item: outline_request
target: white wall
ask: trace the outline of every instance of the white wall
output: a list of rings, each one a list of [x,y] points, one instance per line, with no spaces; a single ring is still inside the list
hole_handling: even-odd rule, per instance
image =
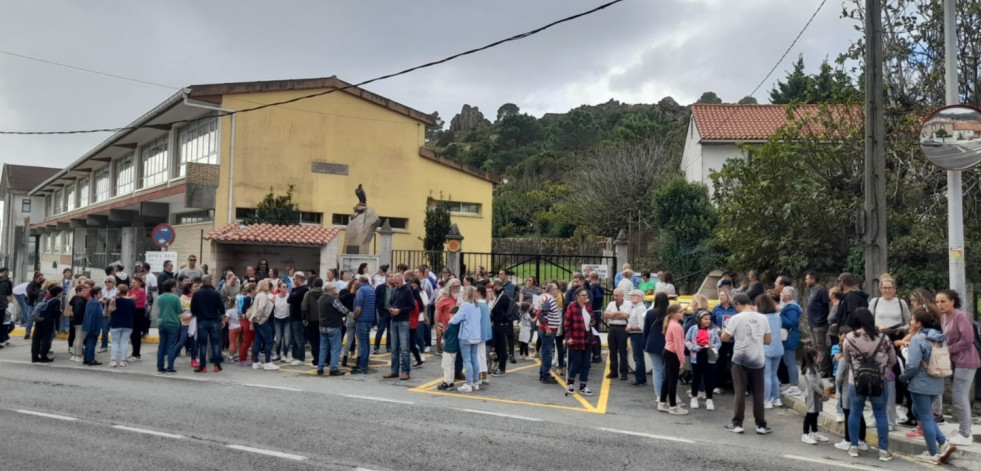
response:
[[[704,184],[708,187],[710,196],[714,194],[710,174],[721,169],[726,161],[731,158],[744,158],[745,156],[735,142],[700,142],[701,138],[693,119],[691,119],[683,153],[681,168],[685,175],[686,180]]]
[[[693,118],[690,118],[689,125],[682,157],[681,169],[684,174],[687,181],[692,182],[702,182],[701,173],[702,175],[702,147],[699,143],[700,137],[697,127]]]

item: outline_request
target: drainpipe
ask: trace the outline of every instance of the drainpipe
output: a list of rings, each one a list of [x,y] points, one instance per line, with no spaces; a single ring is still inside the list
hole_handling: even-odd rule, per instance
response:
[[[227,222],[230,223],[234,221],[234,205],[233,201],[234,191],[234,174],[235,152],[236,130],[236,114],[230,114],[231,124],[231,134],[230,139],[229,162],[228,193]],[[184,89],[183,94],[183,102],[186,106],[203,109],[217,111],[221,113],[233,112],[234,110],[227,109],[215,106],[190,101],[188,95],[191,89]]]

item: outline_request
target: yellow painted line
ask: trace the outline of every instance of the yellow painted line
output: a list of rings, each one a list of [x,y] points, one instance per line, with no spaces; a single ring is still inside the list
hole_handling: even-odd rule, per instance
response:
[[[438,391],[432,391],[426,390],[421,392],[429,394],[476,400],[488,401],[511,404],[534,406],[551,408],[584,412],[595,412],[594,410],[575,407],[557,405],[552,404],[522,401],[496,398],[471,394],[466,394]]]
[[[605,414],[609,400],[612,379],[608,377],[606,373],[610,368],[610,356],[608,353],[607,358],[603,372],[603,378],[600,394],[596,408],[596,413]]]
[[[410,388],[409,391],[418,392],[430,392],[429,389],[435,390],[435,387],[439,384],[443,382],[442,376],[441,378],[436,379],[413,388]]]
[[[585,409],[591,412],[596,412],[596,408],[582,397],[578,392],[569,393],[579,402],[580,402]],[[564,380],[564,378],[560,376],[553,371],[550,371],[550,373],[557,381],[560,386],[567,392],[567,388],[568,384]]]

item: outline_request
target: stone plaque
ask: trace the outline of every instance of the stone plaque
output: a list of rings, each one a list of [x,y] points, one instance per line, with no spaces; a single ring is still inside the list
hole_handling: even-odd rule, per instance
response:
[[[349,166],[346,164],[327,162],[318,162],[316,161],[312,163],[312,173],[318,173],[340,175],[349,175]]]

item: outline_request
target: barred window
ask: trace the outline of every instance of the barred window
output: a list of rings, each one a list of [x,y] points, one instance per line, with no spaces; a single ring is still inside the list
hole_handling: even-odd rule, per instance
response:
[[[142,177],[141,188],[146,188],[166,182],[168,174],[168,134],[141,147],[140,151],[141,155]]]
[[[179,176],[183,177],[186,173],[186,163],[193,162],[218,165],[218,118],[210,117],[193,122],[179,129],[178,133],[179,149]]]

